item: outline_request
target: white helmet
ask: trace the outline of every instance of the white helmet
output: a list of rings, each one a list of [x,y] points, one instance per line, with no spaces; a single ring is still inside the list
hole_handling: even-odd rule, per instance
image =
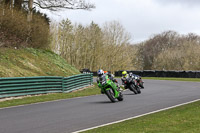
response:
[[[130,77],[133,77],[133,75],[131,71],[129,74]]]
[[[98,76],[100,76],[104,74],[104,71],[101,69],[97,71]]]

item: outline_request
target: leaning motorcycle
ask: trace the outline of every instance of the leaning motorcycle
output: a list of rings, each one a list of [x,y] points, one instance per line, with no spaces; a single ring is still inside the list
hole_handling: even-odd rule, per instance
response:
[[[126,88],[129,88],[129,90],[134,92],[136,94],[140,94],[141,92],[140,88],[136,79],[132,78],[127,78],[125,82],[124,83],[126,84]]]
[[[118,101],[123,101],[123,96],[122,92],[118,89],[117,85],[111,80],[109,79],[107,75],[106,76],[104,75],[101,77],[100,78],[98,85],[100,89],[101,87],[101,92],[107,95],[107,96],[110,100],[112,102],[116,102],[116,98]]]
[[[136,84],[139,88],[144,89],[144,83],[141,78],[142,77],[137,76],[133,78],[137,81]]]

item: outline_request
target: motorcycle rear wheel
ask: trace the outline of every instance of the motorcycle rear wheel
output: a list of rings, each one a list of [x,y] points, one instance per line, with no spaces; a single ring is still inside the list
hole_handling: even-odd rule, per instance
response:
[[[119,95],[118,99],[117,97],[118,101],[123,101],[123,96],[121,92],[120,91]]]

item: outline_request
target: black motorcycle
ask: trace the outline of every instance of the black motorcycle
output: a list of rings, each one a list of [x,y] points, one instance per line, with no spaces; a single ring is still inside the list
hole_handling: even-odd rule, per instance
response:
[[[137,83],[136,85],[142,89],[144,89],[144,83],[141,78],[137,78],[139,79],[135,79]]]
[[[131,78],[127,78],[124,82],[124,83],[126,86],[126,88],[130,88],[128,89],[132,91],[136,94],[140,94],[141,92],[140,88],[136,79]]]

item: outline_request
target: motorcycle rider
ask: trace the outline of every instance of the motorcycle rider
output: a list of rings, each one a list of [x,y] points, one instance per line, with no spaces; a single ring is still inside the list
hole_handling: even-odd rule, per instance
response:
[[[127,89],[127,85],[125,83],[126,79],[130,77],[130,75],[126,72],[128,71],[124,71],[123,70],[121,79],[122,81],[122,85],[124,85],[124,88]]]
[[[101,69],[100,68],[97,72],[98,77],[97,78],[97,83],[99,83],[100,79],[104,74],[104,71]]]
[[[114,75],[107,71],[104,71],[101,69],[97,71],[98,76],[97,79],[97,83],[99,83],[100,79],[104,74],[105,76],[108,75],[108,78],[114,82],[118,88],[118,91],[121,91],[121,89],[118,83],[118,82],[114,77]],[[101,91],[101,93],[102,93],[102,92]]]
[[[144,88],[143,83],[142,85],[143,82],[140,76],[132,73],[130,72],[128,75],[127,71],[123,71],[122,74],[122,78],[121,78],[123,86],[124,84],[125,89],[127,89],[126,84],[123,82],[125,82],[127,78],[131,78],[136,80],[139,84],[140,87],[143,88]]]
[[[98,77],[97,78],[97,84],[99,84],[100,80],[101,77],[105,75],[103,70],[101,69],[100,68],[97,72]],[[101,93],[104,94],[104,93],[101,89]]]

